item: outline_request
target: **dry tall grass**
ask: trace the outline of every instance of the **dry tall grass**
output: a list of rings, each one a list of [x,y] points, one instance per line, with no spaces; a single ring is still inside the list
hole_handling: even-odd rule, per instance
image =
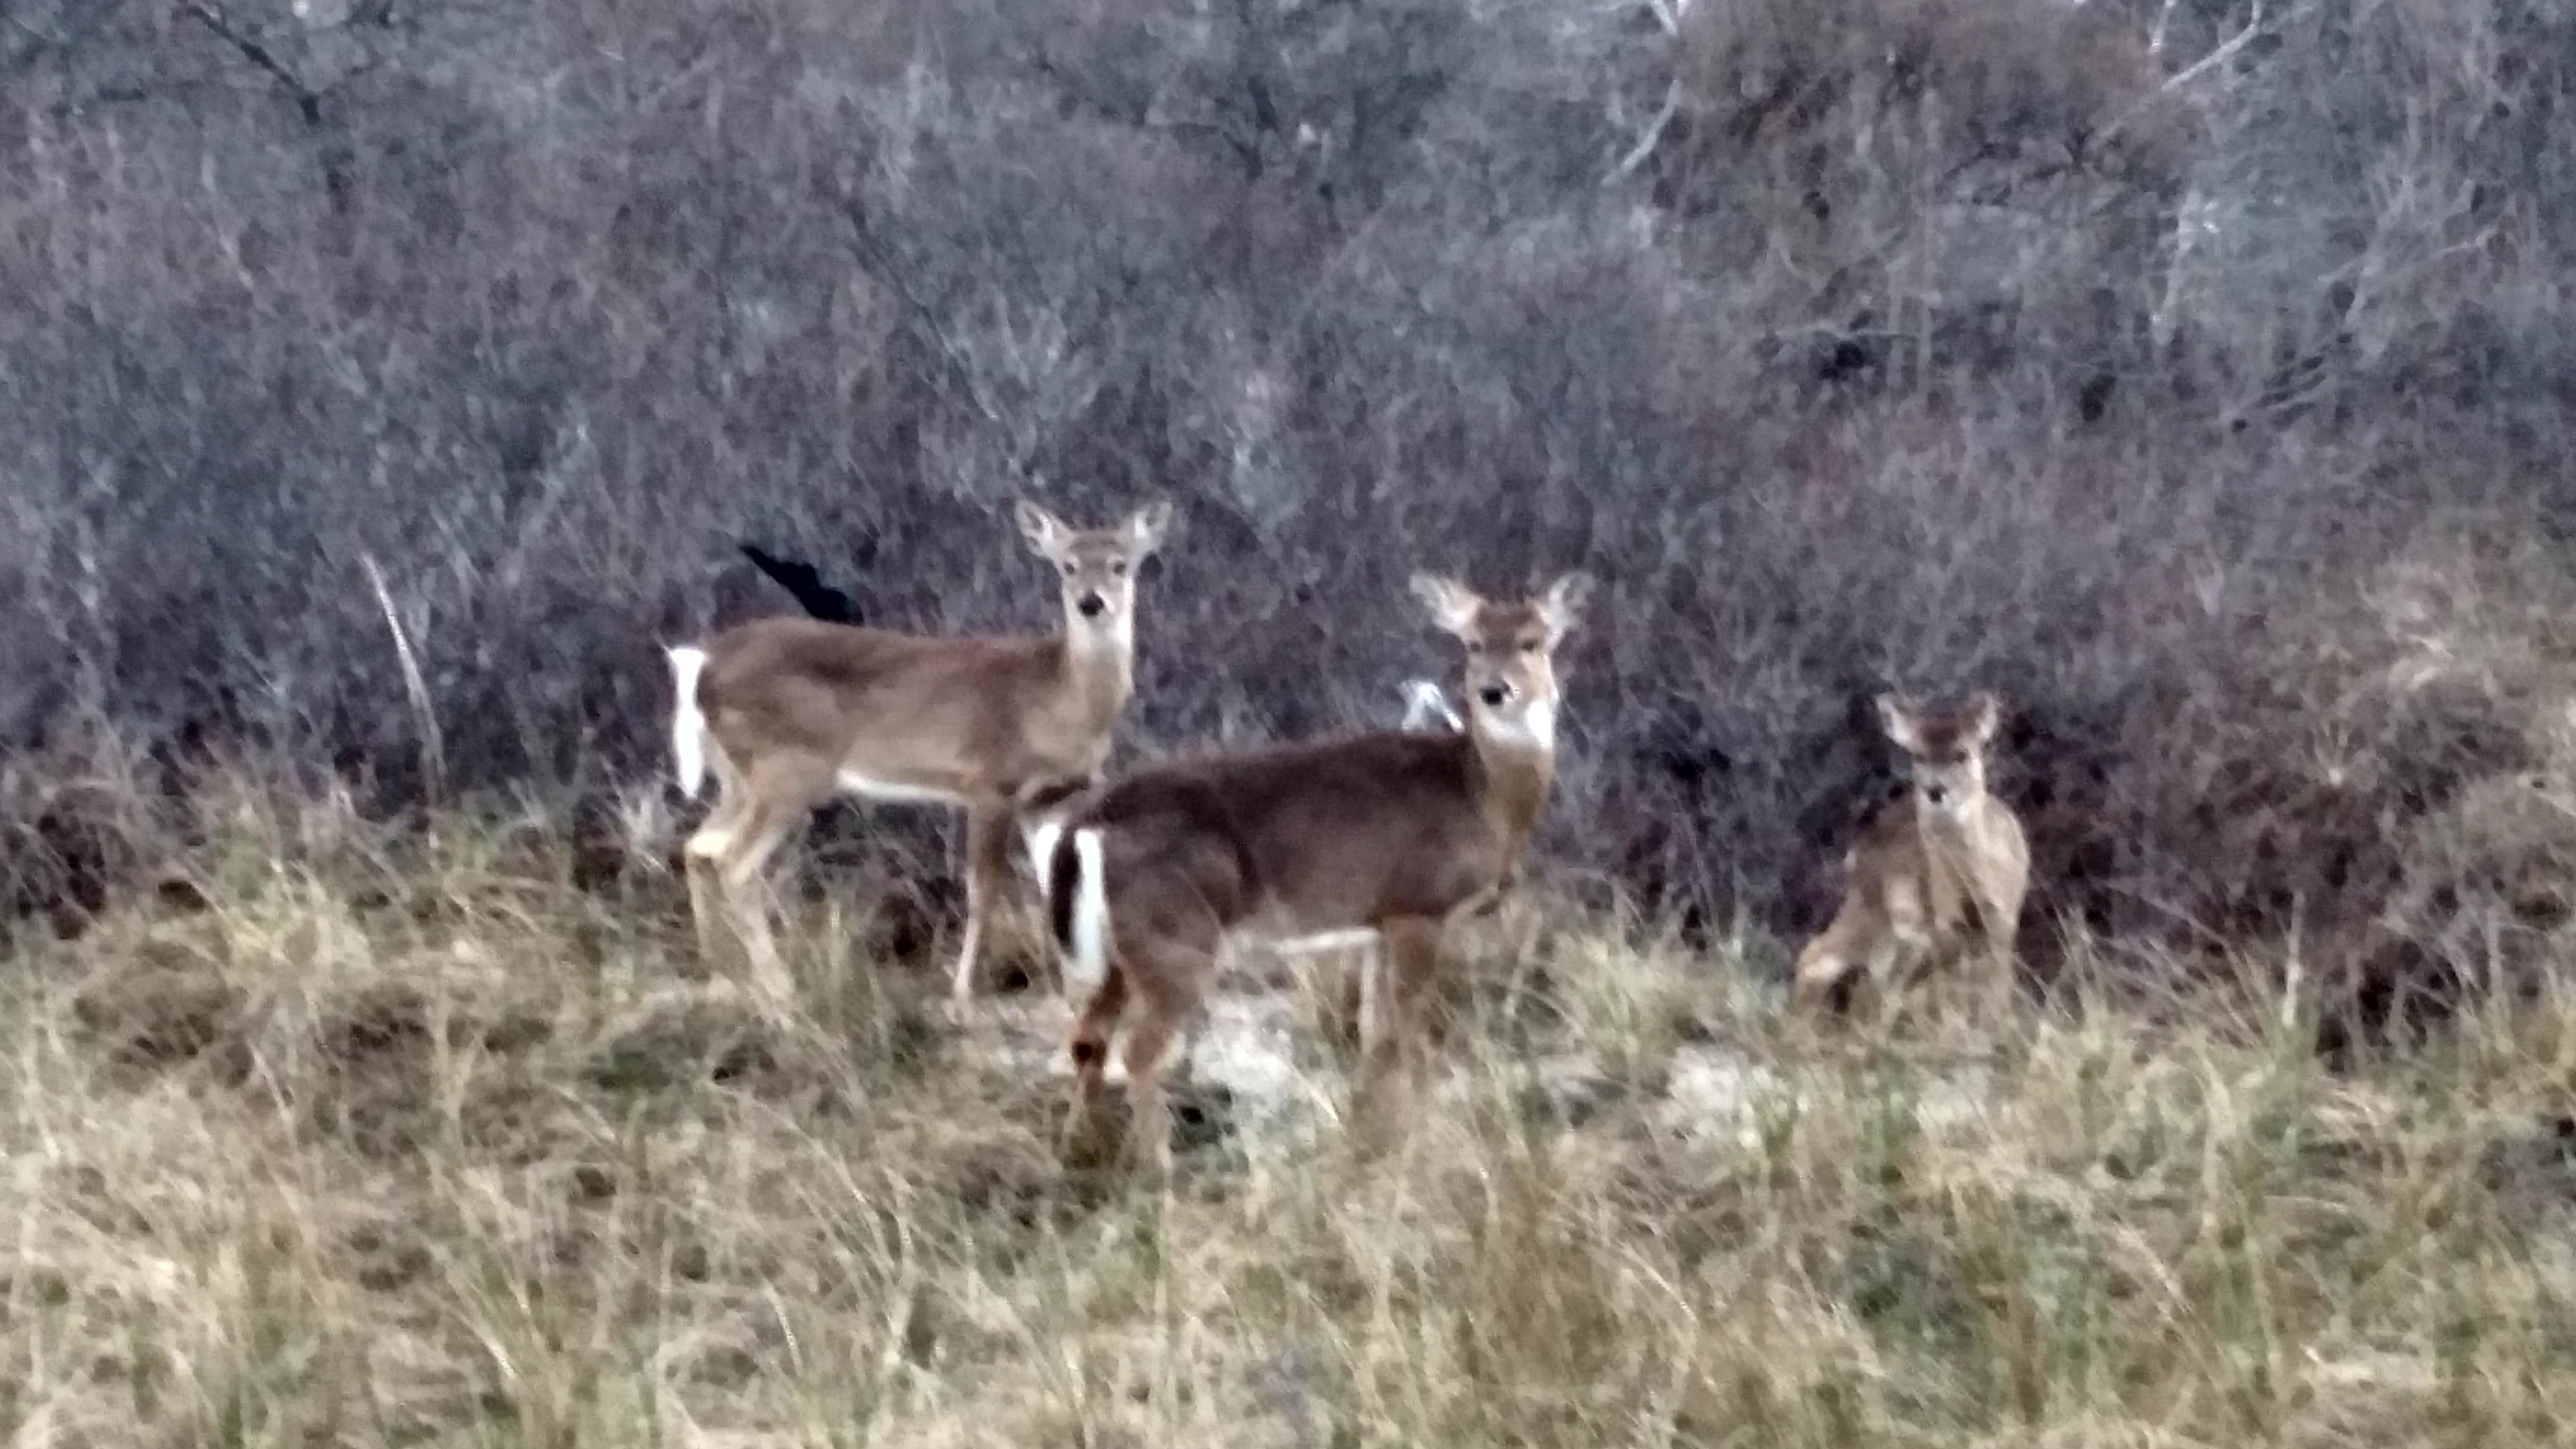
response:
[[[608,892],[577,890],[567,843],[530,821],[450,818],[424,840],[243,791],[226,824],[173,856],[194,888],[112,912],[76,941],[29,945],[1,972],[0,1427],[16,1445],[2083,1445],[2556,1443],[2576,1420],[2576,998],[2472,1010],[2420,1054],[2326,1074],[2294,997],[2110,1005],[1991,1026],[1932,1014],[1880,1034],[1821,1041],[1788,1025],[1742,960],[1695,959],[1631,923],[1525,915],[1488,941],[1448,1046],[1448,1087],[1404,1156],[1362,1166],[1339,1147],[1344,1066],[1294,992],[1220,1001],[1184,1102],[1178,1189],[1061,1175],[1047,1147],[1061,1086],[1048,1051],[1064,1008],[1043,995],[997,1001],[964,1028],[939,1017],[935,974],[864,959],[862,923],[810,908],[791,940],[804,1014],[773,1027],[697,983],[675,890],[648,867]]]

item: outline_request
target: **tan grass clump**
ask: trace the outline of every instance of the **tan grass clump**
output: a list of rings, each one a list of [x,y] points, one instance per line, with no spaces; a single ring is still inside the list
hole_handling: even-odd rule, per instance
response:
[[[850,923],[816,912],[786,937],[801,1014],[776,1023],[692,979],[674,884],[637,883],[618,904],[571,887],[564,840],[457,815],[421,846],[251,799],[177,859],[202,883],[202,909],[152,902],[112,911],[79,941],[26,947],[0,976],[0,1432],[36,1445],[1214,1445],[2543,1444],[2576,1422],[2576,1157],[2576,1004],[2562,994],[2472,1011],[2416,1055],[2324,1072],[2308,999],[2210,993],[2145,1019],[2105,1003],[2007,1023],[1937,1012],[1831,1043],[1806,1038],[1730,956],[1698,957],[1635,925],[1569,913],[1497,922],[1456,1005],[1441,1087],[1408,1149],[1374,1166],[1352,1161],[1328,1117],[1348,1096],[1321,1015],[1274,986],[1235,1001],[1249,1041],[1283,1041],[1297,1111],[1253,1100],[1267,1080],[1209,1053],[1185,1090],[1180,1181],[1172,1195],[1060,1171],[1047,1146],[1060,1110],[1059,1002],[1005,999],[963,1028],[941,1019],[934,972],[852,957]]]

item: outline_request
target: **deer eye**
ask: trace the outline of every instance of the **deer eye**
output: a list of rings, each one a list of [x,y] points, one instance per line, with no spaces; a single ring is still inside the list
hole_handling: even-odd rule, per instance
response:
[[[1128,573],[1130,565],[1126,560],[1121,559],[1112,562],[1109,571],[1113,577],[1123,577]]]

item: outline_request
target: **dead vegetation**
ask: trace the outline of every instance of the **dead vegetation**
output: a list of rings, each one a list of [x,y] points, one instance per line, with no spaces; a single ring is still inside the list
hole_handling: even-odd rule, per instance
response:
[[[642,867],[620,905],[566,884],[569,841],[484,816],[442,818],[433,844],[242,789],[217,830],[166,855],[206,884],[202,909],[138,901],[10,960],[0,1021],[0,1192],[14,1233],[0,1256],[0,1425],[23,1442],[64,1446],[540,1444],[1806,1444],[2255,1442],[2344,1446],[2553,1442],[2576,1414],[2576,1345],[2563,1333],[2576,1227],[2576,1001],[2485,999],[2417,1051],[2326,1070],[2314,1049],[2315,998],[2210,988],[2182,1010],[2143,1015],[2090,993],[2008,1022],[1935,1014],[1830,1047],[1807,1038],[1734,956],[1780,949],[1757,938],[1709,954],[1638,924],[1525,900],[1472,941],[1425,1125],[1396,1158],[1365,1166],[1338,1145],[1350,1074],[1329,1037],[1331,995],[1279,977],[1221,995],[1177,1095],[1181,1175],[1173,1196],[1059,1166],[1061,1001],[1008,994],[963,1028],[938,1012],[944,951],[892,964],[853,951],[854,921],[811,901],[785,936],[802,1009],[781,1021],[692,980],[677,882]]]

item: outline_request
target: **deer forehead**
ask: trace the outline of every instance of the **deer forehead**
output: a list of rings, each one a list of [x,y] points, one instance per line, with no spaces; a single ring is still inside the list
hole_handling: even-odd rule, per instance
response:
[[[1544,644],[1547,631],[1545,622],[1538,608],[1529,603],[1501,604],[1486,602],[1479,607],[1472,626],[1473,641],[1489,649],[1513,648],[1523,644]]]
[[[1916,757],[1928,762],[1949,764],[1964,763],[1977,753],[1972,744],[1981,723],[1973,711],[1933,715],[1916,715],[1912,717],[1912,729],[1919,746],[1914,752]]]
[[[1128,539],[1122,532],[1086,532],[1075,536],[1062,550],[1063,566],[1070,571],[1101,570],[1128,561],[1130,554]]]

